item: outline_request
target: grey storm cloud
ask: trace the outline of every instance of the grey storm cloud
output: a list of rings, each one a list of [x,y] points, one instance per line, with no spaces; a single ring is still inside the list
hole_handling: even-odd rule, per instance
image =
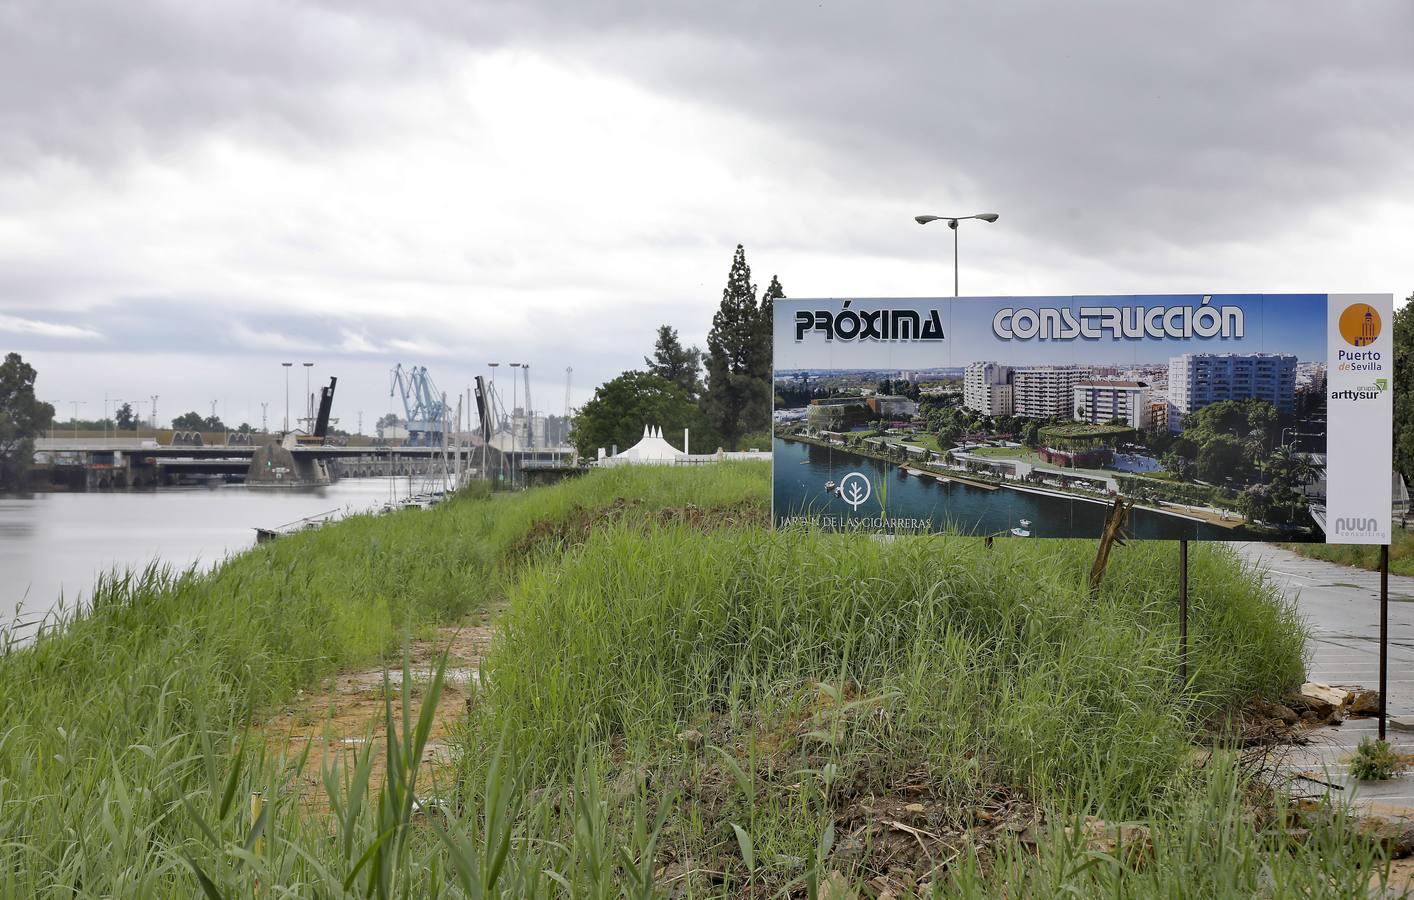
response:
[[[349,141],[380,126],[360,115],[358,91],[435,68],[456,49],[533,46],[627,76],[651,88],[789,125],[831,151],[831,177],[845,183],[914,192],[920,199],[984,195],[998,208],[1020,213],[1053,243],[1120,252],[1145,243],[1241,239],[1351,198],[1414,189],[1414,56],[1414,5],[1396,0],[1347,6],[1256,2],[884,4],[820,3],[543,3],[383,2],[206,4],[174,2],[13,3],[0,8],[0,157],[10,165],[50,154],[101,164],[105,157],[154,152],[192,132],[256,130],[270,139],[313,144]],[[896,243],[880,235],[878,252],[899,252]]]
[[[1260,2],[1055,3],[1037,1],[999,4],[755,4],[547,4],[538,25],[587,58],[668,91],[694,96],[789,125],[834,150],[836,179],[941,198],[962,193],[988,197],[997,208],[1024,212],[1031,225],[1057,244],[1122,251],[1141,242],[1239,241],[1321,208],[1388,192],[1414,193],[1414,64],[1414,5],[1395,0],[1346,6]],[[897,252],[897,242],[881,236],[878,252]]]
[[[367,360],[370,385],[395,357],[473,364],[533,355],[539,373],[574,363],[577,384],[592,384],[640,363],[659,321],[681,328],[686,341],[702,341],[736,241],[745,242],[758,282],[779,271],[788,292],[860,289],[878,281],[894,289],[938,290],[947,229],[914,226],[912,214],[993,211],[1003,214],[984,240],[963,237],[984,283],[1041,286],[1044,290],[1270,288],[1284,278],[1330,277],[1306,288],[1407,290],[1389,249],[1409,245],[1407,221],[1414,214],[1414,8],[1407,0],[1352,3],[1226,2],[612,2],[612,0],[0,0],[0,336],[9,344],[71,359],[100,346],[109,355],[171,352],[175,348],[236,356],[317,347],[348,366]],[[696,168],[671,185],[671,173],[620,172],[598,184],[575,157],[617,124],[606,117],[627,109],[625,157],[637,141],[662,156],[699,150]],[[575,77],[617,93],[599,118],[563,125],[535,102]],[[507,79],[543,77],[509,113],[484,94],[517,90]],[[554,78],[533,66],[496,68],[488,77],[477,62],[500,57],[550,61]],[[521,169],[506,163],[548,144],[552,151]],[[1404,236],[1370,233],[1371,223],[1403,223]],[[1327,270],[1311,266],[1336,243],[1339,261]],[[682,216],[660,213],[664,203],[697,204]]]

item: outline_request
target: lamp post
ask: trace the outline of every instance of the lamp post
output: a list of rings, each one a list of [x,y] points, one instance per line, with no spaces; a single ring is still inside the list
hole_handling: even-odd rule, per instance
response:
[[[943,220],[947,222],[954,235],[954,297],[959,296],[958,285],[958,246],[957,237],[958,223],[962,220],[975,219],[990,223],[994,222],[1000,217],[995,213],[983,213],[966,216],[954,217],[949,216],[923,215],[915,216],[915,221],[922,226],[934,221]]]
[[[75,439],[77,439],[78,409],[80,405],[85,405],[86,401],[69,401],[73,407],[73,415],[71,420],[73,424],[73,431]]]
[[[289,375],[293,362],[284,362],[280,365],[285,368],[285,410],[283,424],[282,435],[289,433]]]

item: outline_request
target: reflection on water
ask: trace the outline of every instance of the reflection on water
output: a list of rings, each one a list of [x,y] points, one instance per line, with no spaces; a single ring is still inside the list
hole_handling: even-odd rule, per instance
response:
[[[990,490],[958,482],[939,483],[932,477],[910,476],[897,465],[836,449],[776,439],[774,443],[774,512],[777,519],[798,515],[834,516],[838,521],[881,514],[879,490],[854,513],[849,504],[823,488],[828,481],[840,482],[851,470],[866,473],[876,484],[884,480],[888,518],[929,520],[934,530],[951,527],[968,534],[1007,534],[1025,518],[1032,537],[1099,537],[1108,511],[1105,504],[1003,488]],[[1243,529],[1227,529],[1143,509],[1134,509],[1128,527],[1133,537],[1151,539],[1247,540],[1252,537]]]
[[[44,493],[27,496],[0,496],[0,624],[10,624],[22,602],[24,621],[36,619],[55,605],[62,593],[67,607],[89,594],[98,574],[117,568],[141,568],[157,559],[180,569],[192,564],[209,565],[254,544],[256,527],[273,527],[332,510],[356,512],[376,508],[391,497],[390,479],[345,479],[328,486],[274,490],[249,489],[240,485],[162,489],[142,492]],[[406,478],[397,482],[398,493],[406,494]]]

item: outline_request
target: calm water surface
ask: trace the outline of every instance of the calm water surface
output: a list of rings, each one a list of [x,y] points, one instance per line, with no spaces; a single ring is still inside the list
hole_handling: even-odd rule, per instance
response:
[[[935,530],[950,526],[968,534],[1006,534],[1026,518],[1033,537],[1096,537],[1101,533],[1107,512],[1106,505],[1053,496],[1004,489],[990,491],[958,482],[942,483],[909,475],[894,464],[836,449],[776,439],[774,443],[774,500],[776,517],[814,513],[849,519],[853,510],[844,500],[824,490],[826,481],[840,482],[851,471],[862,472],[875,481],[887,479],[888,516],[931,520]],[[1134,509],[1128,528],[1135,537],[1153,539],[1246,540],[1251,536],[1241,528],[1229,530],[1143,509]],[[872,498],[859,511],[874,517],[880,513],[877,497]]]
[[[390,478],[345,479],[325,487],[286,489],[253,489],[240,485],[176,488],[137,492],[81,493],[42,493],[29,496],[0,496],[0,625],[13,622],[19,609],[21,621],[32,621],[55,606],[62,594],[66,605],[89,596],[97,575],[116,569],[141,568],[156,559],[180,569],[194,563],[209,567],[227,556],[255,545],[255,527],[271,528],[332,510],[358,512],[376,508],[391,497]],[[399,496],[407,494],[407,479],[395,480]]]

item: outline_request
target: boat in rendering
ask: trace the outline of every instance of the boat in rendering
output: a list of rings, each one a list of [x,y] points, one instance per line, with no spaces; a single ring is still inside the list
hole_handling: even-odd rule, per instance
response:
[[[1031,521],[1026,519],[1021,519],[1019,527],[1014,527],[1010,529],[1011,535],[1018,537],[1030,537],[1031,535],[1029,528]]]

